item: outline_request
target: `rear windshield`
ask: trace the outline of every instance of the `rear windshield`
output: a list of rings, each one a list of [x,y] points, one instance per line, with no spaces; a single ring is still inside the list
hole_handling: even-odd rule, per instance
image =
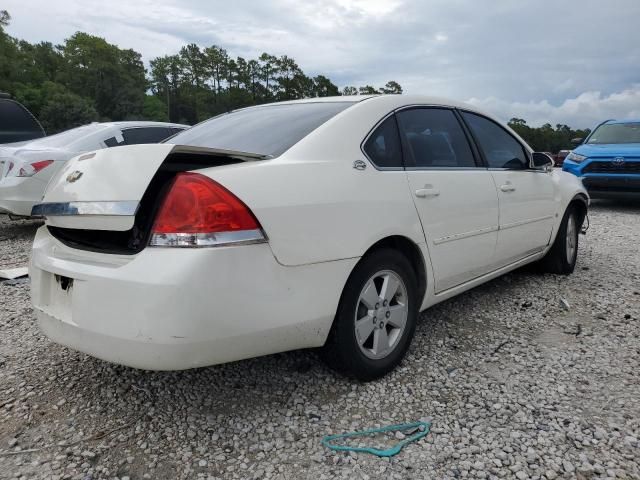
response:
[[[599,126],[590,137],[587,142],[589,144],[617,144],[640,143],[640,122],[628,122],[630,123],[607,124]]]
[[[29,143],[29,147],[45,147],[56,148],[69,147],[74,143],[83,139],[88,135],[103,129],[106,127],[102,124],[96,123],[78,127],[53,135],[36,140]]]
[[[235,111],[212,118],[172,137],[168,142],[175,144],[224,149],[273,156],[278,156],[335,115],[349,107],[356,102],[319,102],[315,103],[277,104],[253,107]]]
[[[0,143],[19,142],[45,136],[40,125],[24,106],[10,99],[0,99]]]

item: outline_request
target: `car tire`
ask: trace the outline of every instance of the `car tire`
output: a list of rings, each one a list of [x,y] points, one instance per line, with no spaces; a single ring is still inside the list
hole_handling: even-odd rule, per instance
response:
[[[566,211],[561,222],[556,238],[551,248],[541,262],[541,266],[544,272],[566,275],[570,274],[574,271],[577,259],[578,249],[579,228],[580,228],[577,209],[573,207],[569,207]]]
[[[414,335],[419,307],[418,302],[416,273],[407,258],[401,253],[392,249],[381,249],[372,252],[362,259],[351,274],[342,293],[334,322],[327,341],[322,351],[323,358],[330,367],[346,375],[362,381],[369,381],[381,377],[396,367],[405,355]]]

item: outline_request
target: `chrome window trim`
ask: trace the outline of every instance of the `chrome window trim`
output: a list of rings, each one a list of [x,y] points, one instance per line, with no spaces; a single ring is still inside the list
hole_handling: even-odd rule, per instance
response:
[[[33,207],[31,213],[32,216],[81,216],[85,215],[100,216],[135,216],[139,206],[139,201],[96,201],[92,202],[51,202],[38,204]]]

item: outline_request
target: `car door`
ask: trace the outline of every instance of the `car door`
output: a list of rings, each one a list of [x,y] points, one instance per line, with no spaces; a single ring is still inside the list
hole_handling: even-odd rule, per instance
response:
[[[431,107],[416,107],[402,110],[396,113],[403,143],[407,177],[417,211],[420,217],[430,254],[435,280],[435,289],[437,293],[487,273],[490,269],[497,240],[498,220],[498,203],[496,190],[491,174],[481,165],[456,113],[452,109]]]
[[[530,168],[530,155],[521,142],[504,128],[489,118],[470,112],[461,112],[462,117],[468,126],[479,147],[495,183],[498,195],[500,214],[498,238],[494,262],[496,268],[507,265],[544,249],[550,241],[555,216],[554,185],[550,173]]]

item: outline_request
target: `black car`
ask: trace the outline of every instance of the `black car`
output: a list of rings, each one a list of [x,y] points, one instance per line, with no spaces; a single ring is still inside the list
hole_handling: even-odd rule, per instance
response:
[[[18,102],[12,99],[10,95],[4,93],[0,93],[0,144],[26,141],[46,136],[44,130],[36,118],[31,113],[28,109]]]

